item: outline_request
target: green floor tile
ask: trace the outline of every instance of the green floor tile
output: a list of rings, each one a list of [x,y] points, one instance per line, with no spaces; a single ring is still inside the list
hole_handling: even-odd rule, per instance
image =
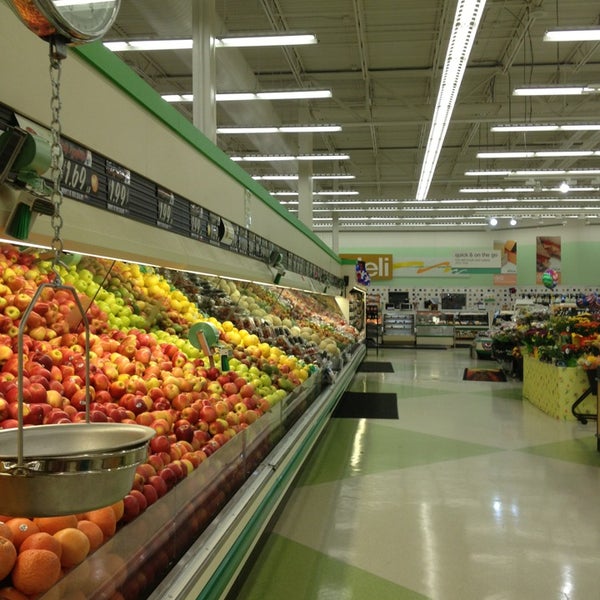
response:
[[[244,582],[234,596],[236,600],[267,600],[281,598],[293,600],[329,599],[333,600],[350,599],[397,600],[429,600],[427,597],[358,568],[354,567],[278,535],[270,534],[260,554],[260,558],[244,576]]]
[[[298,485],[309,485],[353,476],[377,473],[391,470],[497,452],[501,449],[428,434],[424,434],[378,424],[368,420],[340,419],[332,419],[327,426],[322,439],[307,464],[310,466],[301,473]]]
[[[597,451],[597,439],[594,435],[593,437],[588,437],[552,443],[521,449],[521,451],[533,454],[584,465],[600,467],[600,452]]]

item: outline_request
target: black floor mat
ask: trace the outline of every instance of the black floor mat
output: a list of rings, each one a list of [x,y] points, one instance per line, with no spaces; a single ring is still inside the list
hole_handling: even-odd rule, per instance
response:
[[[335,418],[366,418],[389,419],[398,419],[397,394],[393,393],[374,393],[352,392],[345,392],[342,396],[331,416]]]
[[[392,364],[389,362],[384,362],[366,361],[361,363],[358,369],[359,372],[389,373],[393,373],[394,371]]]

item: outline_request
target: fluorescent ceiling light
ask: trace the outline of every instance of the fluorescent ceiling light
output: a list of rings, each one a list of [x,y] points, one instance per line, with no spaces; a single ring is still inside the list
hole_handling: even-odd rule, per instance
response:
[[[557,28],[547,31],[544,36],[543,41],[550,42],[572,42],[595,41],[600,41],[600,28],[594,26],[594,27],[574,27]]]
[[[349,160],[349,155],[345,154],[314,154],[310,155],[299,155],[295,158],[300,161],[323,160]]]
[[[295,133],[318,132],[338,132],[342,130],[342,127],[338,125],[294,125],[292,126],[283,126],[279,127],[279,131],[283,133]]]
[[[172,50],[191,49],[194,42],[190,39],[172,39],[170,40],[139,40],[104,42],[104,46],[110,50],[115,52],[132,51],[153,51]]]
[[[348,160],[350,157],[346,154],[311,154],[307,155],[300,155],[296,156],[290,155],[258,155],[236,156],[229,157],[234,161],[239,162],[272,162],[302,160],[302,161],[323,160]]]
[[[219,93],[215,94],[215,99],[218,101],[234,101],[255,100],[257,99],[256,94],[249,92],[244,93]]]
[[[267,181],[295,181],[299,180],[299,175],[264,175],[262,176],[253,176],[252,178],[258,181],[262,180]],[[313,180],[351,180],[355,179],[355,175],[339,175],[333,174],[329,175],[325,174],[321,174],[319,175],[314,175],[310,178]]]
[[[537,191],[542,192],[547,192],[551,191],[556,192],[562,191],[561,186],[555,187],[542,187],[538,188],[531,186],[522,186],[518,187],[498,187],[476,188],[462,188],[458,191],[461,193],[474,194],[499,193],[532,193]],[[600,191],[600,187],[592,186],[573,186],[569,185],[569,189],[566,191],[575,192],[585,192]]]
[[[337,125],[297,125],[293,126],[281,126],[259,127],[217,127],[217,134],[233,134],[231,135],[246,134],[285,133],[306,133],[329,132],[336,132],[341,131],[341,126]]]
[[[225,37],[215,40],[215,47],[283,46],[313,44],[318,42],[313,34],[291,35],[276,35],[250,36],[239,36]],[[165,40],[144,40],[112,41],[104,42],[104,46],[114,52],[133,51],[155,51],[170,50],[193,49],[193,39],[167,39]],[[59,7],[59,2],[66,4],[75,4],[77,0],[55,0],[55,5]],[[79,3],[88,3],[89,0],[79,0]]]
[[[247,162],[270,162],[293,161],[297,159],[293,156],[289,155],[256,155],[250,156],[231,157],[231,160],[238,162],[246,161]]]
[[[600,156],[600,151],[582,150],[577,150],[575,151],[533,151],[483,152],[477,153],[476,157],[479,159],[487,159],[510,158],[514,159],[523,158],[558,158],[579,157]]]
[[[514,187],[510,188],[498,187],[488,187],[486,188],[462,188],[458,191],[461,193],[478,193],[476,194],[485,193],[506,193],[529,192],[534,192],[536,188],[532,187]]]
[[[583,123],[579,124],[565,124],[561,125],[555,124],[539,124],[523,123],[521,124],[503,124],[495,125],[490,128],[490,131],[500,133],[523,132],[543,132],[566,131],[600,131],[600,124],[587,124]]]
[[[331,98],[332,96],[331,90],[325,89],[320,90],[316,89],[311,89],[307,90],[288,90],[264,92],[256,92],[257,99],[268,100],[299,99],[310,99]]]
[[[426,199],[447,130],[465,71],[477,30],[485,5],[485,0],[458,0],[457,6],[439,88],[416,195],[416,199],[421,200]]]
[[[314,180],[351,180],[355,179],[355,175],[337,174],[321,174],[317,175],[313,175],[312,178]]]
[[[322,89],[324,90],[311,89],[309,90],[287,90],[281,91],[259,92],[255,93],[249,92],[216,93],[215,97],[217,101],[237,101],[260,100],[290,100],[309,99],[332,98],[331,90]]]
[[[224,37],[217,39],[216,47],[234,47],[238,48],[247,47],[289,46],[296,45],[302,45],[317,44],[317,37],[313,34],[271,34],[267,35],[235,36]]]
[[[229,134],[233,135],[244,134],[277,133],[280,129],[277,127],[217,127],[217,134]]]
[[[537,86],[527,86],[514,89],[513,94],[515,96],[552,96],[575,95],[582,95],[598,93],[600,86],[597,84],[584,85],[559,85]]]
[[[572,169],[568,170],[562,169],[526,169],[524,170],[474,170],[465,172],[465,176],[475,176],[480,177],[484,176],[507,177],[561,177],[568,176],[581,177],[596,176],[600,175],[600,169]]]
[[[313,195],[318,196],[343,196],[358,195],[359,193],[358,191],[350,190],[338,191],[324,191],[314,192]]]

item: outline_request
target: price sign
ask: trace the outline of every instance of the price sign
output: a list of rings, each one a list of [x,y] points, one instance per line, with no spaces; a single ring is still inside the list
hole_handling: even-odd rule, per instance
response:
[[[157,187],[157,225],[162,228],[167,229],[171,229],[173,225],[174,215],[175,195],[171,192]]]
[[[97,194],[100,186],[99,178],[94,169],[92,152],[70,141],[63,139],[61,143],[64,158],[62,174],[62,186],[64,195],[79,200],[87,200],[88,196]]]
[[[129,170],[114,163],[107,160],[106,165],[107,187],[106,191],[107,207],[110,211],[125,215],[129,213],[129,204],[131,181],[131,174]]]
[[[207,235],[206,226],[203,208],[194,204],[190,204],[190,234],[192,238],[200,240],[206,239]]]

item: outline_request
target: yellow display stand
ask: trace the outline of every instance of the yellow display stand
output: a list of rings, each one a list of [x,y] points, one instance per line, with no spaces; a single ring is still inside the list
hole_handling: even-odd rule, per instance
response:
[[[523,353],[523,398],[531,403],[547,414],[559,420],[576,420],[571,411],[572,404],[589,388],[589,382],[586,372],[580,367],[559,367],[548,363],[540,362],[536,357]],[[578,411],[585,413],[595,413],[597,409],[596,395],[591,394],[578,406]]]

